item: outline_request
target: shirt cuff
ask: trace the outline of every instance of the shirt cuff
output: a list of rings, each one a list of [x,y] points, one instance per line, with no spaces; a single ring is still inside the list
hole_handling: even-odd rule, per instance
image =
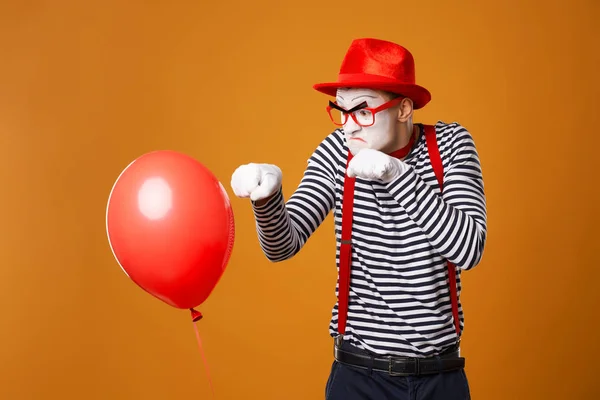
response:
[[[278,190],[269,200],[264,203],[260,205],[257,204],[257,201],[251,201],[252,206],[255,212],[259,214],[266,211],[271,208],[274,204],[279,203],[283,200],[283,196],[282,187],[280,186]]]

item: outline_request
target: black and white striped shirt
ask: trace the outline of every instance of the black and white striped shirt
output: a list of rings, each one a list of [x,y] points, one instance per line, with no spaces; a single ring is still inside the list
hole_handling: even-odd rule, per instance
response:
[[[404,160],[411,168],[395,180],[387,184],[356,178],[352,238],[352,272],[346,333],[343,337],[359,347],[378,354],[420,357],[434,355],[457,341],[452,315],[448,284],[446,259],[456,264],[461,333],[464,325],[460,294],[461,285],[460,272],[474,267],[480,262],[486,238],[487,220],[485,193],[479,158],[472,136],[461,124],[438,121],[435,126],[438,145],[444,168],[444,190],[442,196],[431,165],[422,129],[413,149]],[[333,208],[337,247],[336,260],[339,265],[343,187],[348,152],[342,130],[335,130],[324,139],[311,156],[299,186],[286,203],[281,190],[263,206],[253,205],[260,245],[267,258],[275,263],[295,256]],[[337,303],[333,308],[329,329],[332,336],[337,336]]]

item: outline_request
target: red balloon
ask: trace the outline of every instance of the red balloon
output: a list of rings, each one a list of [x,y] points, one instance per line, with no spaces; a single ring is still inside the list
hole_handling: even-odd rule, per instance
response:
[[[190,156],[172,151],[154,151],[139,157],[126,167],[117,179],[109,196],[106,214],[106,226],[108,239],[114,255],[124,272],[142,289],[171,306],[182,309],[191,309],[203,303],[209,296],[225,270],[232,251],[235,233],[233,212],[225,189],[211,171]]]

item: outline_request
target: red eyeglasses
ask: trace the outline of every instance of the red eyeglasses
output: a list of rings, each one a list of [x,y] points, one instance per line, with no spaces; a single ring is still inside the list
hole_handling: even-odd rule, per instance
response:
[[[346,124],[348,120],[348,116],[350,115],[357,125],[364,127],[372,126],[375,122],[375,114],[382,111],[399,104],[404,97],[398,97],[383,104],[375,108],[368,108],[366,101],[356,106],[349,110],[344,109],[335,103],[330,101],[326,109],[330,118],[335,125],[342,126]],[[332,111],[334,110],[339,112]]]

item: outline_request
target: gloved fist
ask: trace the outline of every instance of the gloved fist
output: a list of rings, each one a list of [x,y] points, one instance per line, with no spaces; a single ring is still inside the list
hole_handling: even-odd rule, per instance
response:
[[[378,180],[384,183],[387,183],[395,179],[408,170],[408,166],[400,160],[377,150],[364,148],[357,155],[353,157],[348,166],[347,173],[349,177],[357,177],[370,180]]]
[[[282,173],[279,167],[269,164],[261,164],[252,163],[239,166],[232,175],[231,182],[231,186],[235,195],[242,198],[249,198],[253,201],[261,200],[269,197],[277,192],[281,186],[282,178]]]

